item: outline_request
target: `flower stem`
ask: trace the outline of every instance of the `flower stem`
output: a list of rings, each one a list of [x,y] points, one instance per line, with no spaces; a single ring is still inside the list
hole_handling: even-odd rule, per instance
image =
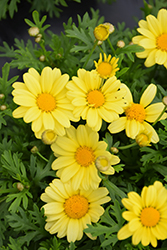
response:
[[[112,51],[115,56],[115,50],[112,45],[108,36],[107,40]]]
[[[137,143],[135,142],[126,146],[124,146],[118,147],[119,151],[121,149],[122,150],[130,148],[137,145]]]
[[[48,162],[48,159],[47,159],[38,152],[36,152],[41,158],[47,162]]]
[[[83,68],[85,68],[88,62],[91,57],[91,56],[93,53],[98,43],[98,40],[95,41],[97,42],[95,42],[93,47],[89,54],[89,55],[83,66]]]
[[[153,126],[157,123],[164,113],[165,113],[167,106],[165,106],[161,113],[152,125]]]

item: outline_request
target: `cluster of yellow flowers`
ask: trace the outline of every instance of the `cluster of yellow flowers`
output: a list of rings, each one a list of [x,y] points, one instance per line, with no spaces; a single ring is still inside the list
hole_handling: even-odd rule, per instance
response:
[[[108,190],[104,187],[99,187],[101,180],[98,170],[107,175],[115,174],[112,165],[119,164],[120,158],[107,151],[107,143],[100,141],[98,132],[102,126],[102,121],[109,123],[108,130],[112,133],[117,133],[125,129],[126,135],[131,138],[136,140],[140,146],[146,146],[159,141],[159,137],[154,129],[149,123],[155,122],[159,117],[165,106],[162,102],[151,104],[156,94],[157,88],[153,83],[148,86],[142,95],[139,103],[134,103],[132,95],[128,87],[118,79],[115,75],[118,70],[118,58],[104,54],[102,59],[102,53],[99,59],[95,64],[95,70],[87,71],[82,68],[78,70],[77,75],[70,80],[68,74],[62,74],[59,68],[44,67],[40,75],[35,69],[31,68],[23,76],[24,83],[16,82],[13,85],[14,102],[20,106],[12,113],[15,118],[23,118],[26,123],[31,123],[32,129],[36,137],[43,140],[45,144],[50,144],[56,158],[52,164],[52,169],[56,171],[57,178],[52,181],[41,196],[42,200],[47,203],[44,207],[47,222],[45,228],[52,234],[56,233],[59,238],[66,236],[69,242],[82,239],[84,229],[92,222],[97,222],[105,210],[101,205],[109,201]],[[160,182],[156,182],[151,186],[143,189],[141,198],[134,192],[129,193],[127,199],[123,199],[123,203],[130,212],[124,212],[123,216],[130,222],[118,232],[118,238],[123,239],[133,235],[133,243],[138,244],[141,240],[143,245],[156,245],[156,239],[164,239],[167,235],[161,231],[166,230],[165,222],[167,218],[166,208],[167,192]],[[148,57],[145,63],[146,67],[156,63],[167,65],[167,29],[164,23],[167,18],[166,10],[160,10],[158,20],[151,16],[145,21],[139,21],[141,36],[134,37],[133,43],[138,43],[145,48],[144,52],[136,53],[140,58]],[[105,41],[114,30],[112,25],[105,23],[96,27],[94,31],[95,38],[99,41]],[[81,118],[86,121],[85,125],[72,126],[70,121],[79,122]],[[164,120],[167,116],[165,112],[160,118]],[[149,220],[147,218],[148,214],[152,214]],[[87,235],[93,239],[92,235]]]

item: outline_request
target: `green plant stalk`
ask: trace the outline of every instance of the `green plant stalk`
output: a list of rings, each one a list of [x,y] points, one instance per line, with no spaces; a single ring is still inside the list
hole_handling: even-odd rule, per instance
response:
[[[47,162],[48,162],[48,159],[47,159],[38,152],[35,154],[38,154],[41,158]]]
[[[126,146],[123,146],[117,148],[120,150],[122,150],[130,148],[135,146],[138,145],[136,142],[133,143]]]
[[[108,43],[114,55],[115,55],[115,50],[112,45],[109,39],[109,38],[108,36],[107,41]]]
[[[98,40],[95,41],[97,42],[95,42],[93,47],[89,54],[89,55],[83,66],[83,68],[85,68],[88,62],[91,57],[91,56],[93,53],[98,43]]]
[[[165,106],[161,113],[152,125],[153,126],[156,124],[165,112],[167,107]]]

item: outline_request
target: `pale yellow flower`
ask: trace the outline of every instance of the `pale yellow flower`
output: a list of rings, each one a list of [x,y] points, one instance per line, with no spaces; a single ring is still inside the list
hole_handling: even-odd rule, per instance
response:
[[[74,106],[73,113],[76,118],[80,117],[87,122],[88,126],[95,130],[95,131],[99,131],[102,125],[102,120],[107,122],[111,122],[119,118],[119,114],[122,114],[124,111],[124,107],[127,103],[124,97],[126,93],[126,89],[120,89],[121,83],[115,76],[113,76],[106,80],[102,86],[102,80],[98,74],[94,71],[87,71],[84,69],[79,69],[77,73],[78,76],[73,76],[71,81],[68,82],[67,87],[68,91],[67,96],[71,101]]]
[[[151,67],[155,64],[164,65],[167,69],[167,15],[167,10],[163,8],[161,9],[160,9],[158,13],[157,18],[153,15],[149,15],[146,17],[146,21],[144,20],[140,20],[139,22],[139,26],[138,31],[141,35],[136,36],[132,38],[133,43],[142,46],[145,50],[141,52],[136,53],[137,57],[142,58],[146,58],[145,62],[145,66],[147,67]]]
[[[96,69],[96,71],[99,75],[101,78],[106,79],[115,75],[116,71],[117,71],[120,69],[116,66],[118,66],[117,61],[118,63],[119,58],[113,57],[111,59],[111,55],[108,56],[108,59],[105,53],[104,54],[104,60],[102,59],[102,55],[100,52],[100,57],[98,61],[99,62],[94,61]]]
[[[48,203],[43,206],[46,218],[46,222],[45,229],[51,234],[57,233],[57,237],[62,238],[67,236],[68,242],[79,240],[83,237],[83,230],[87,228],[87,224],[95,223],[99,220],[101,215],[104,213],[104,208],[100,205],[110,201],[112,199],[106,195],[110,192],[104,187],[97,188],[96,190],[92,190],[90,187],[88,191],[81,189],[74,190],[71,182],[65,183],[58,179],[54,179],[50,185],[41,196],[42,201]],[[88,234],[86,234],[92,239],[97,239]]]
[[[50,67],[45,67],[42,71],[41,76],[34,68],[30,68],[23,76],[24,83],[20,82],[15,82],[13,85],[14,90],[12,93],[14,97],[13,99],[16,104],[21,106],[14,110],[13,115],[14,118],[23,118],[24,122],[28,123],[32,122],[32,130],[34,131],[37,138],[41,138],[42,132],[48,129],[54,130],[56,134],[61,135],[65,134],[65,128],[70,126],[70,120],[75,120],[72,113],[73,107],[69,100],[66,96],[66,85],[69,79],[68,74],[61,75],[60,69],[54,67],[53,71]]]
[[[163,240],[167,239],[167,191],[160,181],[155,181],[154,184],[147,187],[145,186],[142,190],[141,197],[135,192],[128,192],[128,198],[123,198],[122,201],[123,205],[129,210],[122,213],[123,218],[129,222],[121,228],[118,233],[117,236],[119,240],[122,240],[132,236],[132,242],[134,245],[138,245],[140,241],[144,247],[151,243],[153,247],[157,247],[157,239]]]
[[[76,190],[80,187],[86,190],[89,190],[89,188],[96,189],[99,185],[101,179],[98,175],[98,171],[95,165],[96,158],[100,156],[105,156],[108,160],[109,167],[105,174],[109,175],[113,175],[115,171],[112,166],[120,162],[119,157],[111,154],[107,149],[107,143],[103,141],[99,141],[99,137],[98,133],[94,131],[86,125],[79,125],[76,130],[73,126],[66,129],[66,136],[58,136],[55,142],[50,146],[57,158],[52,164],[52,169],[57,170],[56,175],[65,183],[71,180],[71,184],[74,190]]]
[[[97,40],[102,41],[106,40],[110,34],[110,29],[109,25],[103,24],[98,25],[97,27],[95,27],[94,31],[94,35]]]
[[[156,143],[160,140],[159,139],[158,135],[154,129],[148,122],[153,123],[158,118],[160,114],[163,110],[165,106],[162,102],[160,102],[149,105],[153,100],[156,94],[157,89],[156,85],[152,84],[149,85],[146,89],[142,95],[140,99],[140,103],[134,103],[133,100],[132,95],[129,89],[126,85],[122,84],[121,86],[122,88],[126,88],[127,92],[126,96],[125,97],[129,104],[130,105],[125,108],[125,115],[127,116],[121,117],[117,120],[112,122],[108,127],[109,131],[112,133],[117,133],[125,129],[126,133],[127,136],[133,139],[142,131],[146,131],[151,134],[151,142]],[[166,119],[167,115],[165,112],[161,118],[162,119]]]

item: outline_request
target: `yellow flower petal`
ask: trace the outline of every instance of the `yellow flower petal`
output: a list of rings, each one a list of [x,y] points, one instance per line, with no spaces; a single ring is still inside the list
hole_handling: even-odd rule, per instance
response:
[[[150,104],[154,98],[156,94],[157,90],[157,89],[156,85],[152,84],[150,84],[145,90],[142,95],[140,101],[140,103],[144,108]]]
[[[149,53],[147,58],[144,64],[145,64],[146,67],[150,67],[154,65],[155,63],[155,59],[156,51],[158,50],[155,49],[153,50]]]
[[[132,233],[129,229],[129,225],[127,224],[125,225],[119,230],[117,234],[117,238],[120,240],[123,240],[130,237],[132,234]]]
[[[38,119],[38,118],[41,114],[41,110],[40,110],[36,107],[32,107],[28,109],[24,116],[24,121],[27,123],[32,122],[34,120]]]
[[[26,107],[20,106],[22,107],[18,107],[18,108],[14,110],[12,114],[14,118],[20,118],[24,116],[28,109],[28,107]]]
[[[122,117],[118,119],[119,120],[113,121],[108,127],[108,131],[109,129],[110,133],[118,133],[125,129],[127,119],[126,117]]]

